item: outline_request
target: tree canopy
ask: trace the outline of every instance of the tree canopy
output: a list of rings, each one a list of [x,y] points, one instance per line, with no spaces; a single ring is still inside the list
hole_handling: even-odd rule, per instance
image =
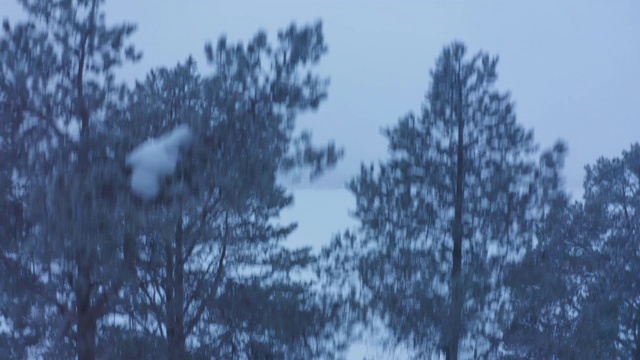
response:
[[[343,359],[352,341],[376,329],[385,346],[404,347],[413,358],[480,359],[565,358],[640,359],[639,231],[640,227],[640,144],[634,143],[617,158],[602,158],[585,167],[584,197],[573,201],[564,187],[563,168],[569,148],[562,140],[541,152],[531,131],[517,121],[515,104],[509,92],[498,90],[498,57],[481,51],[471,55],[459,40],[444,47],[436,60],[420,112],[409,112],[384,131],[390,155],[376,164],[364,164],[347,185],[355,198],[357,227],[338,234],[320,252],[284,245],[298,224],[280,222],[279,215],[295,201],[284,176],[306,174],[311,181],[334,168],[345,152],[332,142],[317,146],[310,131],[299,127],[299,115],[318,110],[329,96],[329,78],[317,69],[328,50],[321,21],[304,25],[292,23],[271,38],[262,30],[244,42],[232,43],[223,36],[203,45],[206,63],[197,65],[192,56],[170,67],[156,67],[134,84],[120,83],[115,75],[124,64],[138,61],[143,54],[131,43],[136,25],[107,23],[102,0],[19,0],[29,17],[20,23],[3,22],[0,48],[0,358],[157,359]]]

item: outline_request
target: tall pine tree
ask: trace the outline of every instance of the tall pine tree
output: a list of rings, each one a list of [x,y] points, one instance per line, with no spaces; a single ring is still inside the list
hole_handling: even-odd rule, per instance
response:
[[[349,185],[356,198],[355,215],[360,222],[360,228],[350,242],[339,237],[333,242],[334,251],[349,251],[357,266],[363,289],[358,294],[365,312],[382,318],[398,342],[409,343],[419,357],[445,354],[447,359],[483,356],[498,349],[503,328],[509,320],[508,290],[504,285],[503,266],[520,258],[533,239],[534,221],[540,212],[536,210],[539,171],[535,157],[536,148],[531,131],[526,131],[516,121],[513,104],[508,94],[495,90],[497,59],[481,52],[468,59],[464,44],[454,43],[444,49],[431,73],[432,80],[421,114],[409,114],[400,119],[398,124],[384,132],[389,141],[390,159],[377,166],[363,166],[360,173]]]

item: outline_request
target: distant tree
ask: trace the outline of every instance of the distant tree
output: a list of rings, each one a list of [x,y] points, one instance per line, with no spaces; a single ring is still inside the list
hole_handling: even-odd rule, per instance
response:
[[[637,276],[640,271],[639,243],[640,239],[640,145],[636,143],[622,153],[622,157],[611,159],[600,158],[595,165],[586,167],[584,204],[585,230],[588,242],[591,246],[593,258],[586,257],[583,265],[586,270],[584,276],[594,280],[586,300],[590,307],[597,309],[592,314],[583,310],[578,322],[578,329],[584,332],[593,331],[596,342],[586,339],[583,345],[605,346],[614,349],[617,358],[640,358],[640,281]],[[590,268],[594,261],[600,266]]]
[[[560,215],[559,221],[551,219],[547,234],[550,241],[542,243],[531,255],[542,262],[523,264],[523,270],[541,275],[520,283],[524,293],[516,293],[516,297],[522,305],[519,309],[518,321],[509,333],[522,334],[506,348],[514,351],[516,357],[536,355],[547,358],[600,358],[619,359],[640,358],[640,286],[637,275],[640,270],[640,259],[638,255],[638,235],[640,227],[640,145],[634,144],[618,158],[610,159],[600,158],[595,165],[586,166],[583,201],[570,206],[559,205],[555,211]]]
[[[539,180],[544,191],[538,194],[541,205],[539,222],[536,228],[536,242],[531,244],[522,260],[506,267],[505,283],[509,286],[513,319],[504,332],[501,357],[517,359],[526,358],[580,358],[574,345],[571,340],[573,321],[577,307],[573,294],[577,291],[580,277],[575,266],[578,234],[575,224],[580,221],[579,204],[570,205],[569,195],[565,192],[560,171],[563,166],[566,148],[557,146],[541,156]]]
[[[431,73],[432,82],[420,115],[410,114],[403,117],[396,126],[384,132],[389,141],[390,159],[377,166],[363,166],[359,175],[348,185],[356,197],[355,215],[360,222],[360,229],[351,236],[336,238],[329,254],[343,251],[356,263],[362,286],[359,296],[363,311],[383,319],[397,341],[408,343],[420,358],[444,354],[448,360],[463,357],[484,357],[498,349],[503,329],[510,319],[510,309],[503,271],[507,264],[519,260],[533,240],[537,210],[540,172],[535,160],[536,149],[531,131],[526,131],[518,124],[509,95],[495,90],[497,59],[481,52],[467,60],[464,44],[454,43],[444,49]]]
[[[23,222],[30,224],[19,237],[18,249],[10,258],[21,270],[10,271],[10,281],[17,281],[21,277],[30,279],[29,296],[43,304],[35,313],[33,320],[46,322],[46,340],[30,348],[31,356],[95,359],[97,352],[97,335],[100,319],[110,312],[124,283],[121,250],[123,217],[118,209],[122,198],[117,196],[119,181],[124,180],[113,160],[109,142],[109,120],[119,89],[114,80],[113,70],[125,60],[136,60],[139,56],[132,47],[126,45],[126,39],[135,30],[132,25],[107,26],[100,10],[101,1],[63,1],[21,0],[22,4],[29,16],[28,21],[12,26],[6,21],[1,44],[0,65],[3,109],[1,122],[4,128],[10,128],[12,141],[19,150],[11,171],[14,182],[24,185],[24,194],[16,206],[23,208]],[[9,291],[9,296],[22,296],[19,301],[32,301],[19,293]]]

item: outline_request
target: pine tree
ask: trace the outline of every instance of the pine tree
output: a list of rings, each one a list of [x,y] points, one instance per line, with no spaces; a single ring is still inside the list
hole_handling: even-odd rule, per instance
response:
[[[640,264],[638,248],[640,221],[640,145],[636,143],[622,153],[622,157],[610,159],[600,158],[595,165],[586,167],[582,229],[581,234],[586,250],[581,260],[583,283],[589,289],[584,299],[577,321],[578,342],[583,349],[592,349],[590,353],[599,354],[612,358],[640,358],[640,297],[638,275]]]
[[[2,84],[5,104],[10,104],[10,109],[3,113],[2,124],[12,129],[12,137],[20,150],[14,178],[25,185],[25,220],[30,226],[24,236],[17,259],[30,276],[37,278],[37,287],[43,289],[30,294],[43,303],[37,314],[46,322],[47,339],[32,348],[32,354],[41,354],[46,357],[77,357],[81,359],[94,359],[98,350],[97,337],[99,322],[111,309],[123,284],[120,250],[122,221],[117,188],[122,178],[112,160],[108,137],[111,111],[117,100],[118,87],[114,79],[113,70],[126,60],[136,60],[140,55],[124,42],[134,30],[132,25],[107,26],[100,10],[101,1],[60,1],[22,0],[22,4],[29,15],[28,22],[12,26],[7,23],[2,41]]]
[[[640,354],[640,312],[637,274],[640,264],[637,252],[639,215],[640,144],[633,144],[621,157],[611,159],[601,158],[593,165],[586,166],[583,200],[567,206],[566,202],[556,204],[544,230],[541,244],[518,269],[529,274],[519,276],[520,285],[514,293],[518,320],[510,330],[506,348],[517,358],[535,356],[549,358],[604,358],[619,359],[638,358]]]
[[[361,226],[354,242],[339,237],[333,242],[334,251],[350,251],[348,243],[353,249],[363,288],[360,295],[361,305],[365,312],[383,319],[397,341],[408,343],[419,357],[446,354],[447,359],[484,356],[497,350],[503,329],[509,320],[508,290],[504,285],[503,267],[520,258],[533,239],[539,171],[535,159],[536,146],[531,131],[525,131],[516,121],[513,103],[508,95],[495,90],[497,59],[481,52],[467,60],[465,45],[454,43],[444,49],[431,73],[432,82],[420,115],[408,114],[394,127],[383,132],[389,141],[390,159],[377,166],[363,166],[359,175],[351,181],[350,188],[356,197],[356,214]]]
[[[119,150],[130,149],[147,137],[155,137],[185,123],[193,130],[194,140],[179,162],[174,176],[164,182],[158,197],[151,201],[135,201],[138,217],[133,263],[140,280],[129,316],[134,324],[129,333],[142,328],[147,341],[163,345],[148,350],[168,359],[197,358],[265,358],[308,357],[326,350],[323,339],[316,336],[329,322],[308,281],[295,280],[294,273],[309,268],[314,261],[309,249],[287,250],[279,244],[294,229],[294,225],[276,226],[273,220],[293,199],[277,181],[278,174],[306,167],[314,177],[335,164],[342,153],[332,143],[323,149],[313,147],[308,133],[294,138],[295,118],[299,112],[316,109],[325,97],[328,82],[310,71],[326,51],[321,24],[299,28],[293,25],[280,33],[275,46],[268,43],[266,34],[260,32],[246,45],[228,45],[222,37],[214,48],[207,44],[206,51],[213,74],[200,76],[192,58],[174,68],[154,70],[132,93],[127,117],[120,126],[129,130],[119,146]],[[302,68],[310,72],[301,75]]]

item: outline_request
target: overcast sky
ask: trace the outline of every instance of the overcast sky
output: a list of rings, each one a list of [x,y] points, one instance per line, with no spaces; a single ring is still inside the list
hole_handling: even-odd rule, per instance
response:
[[[277,30],[294,21],[300,24],[322,19],[329,51],[319,70],[331,78],[328,100],[317,113],[302,117],[300,125],[311,128],[319,143],[332,139],[346,148],[346,157],[337,169],[317,182],[314,187],[343,188],[345,182],[356,173],[361,162],[371,162],[387,155],[386,142],[380,134],[381,128],[395,123],[400,116],[419,109],[429,83],[429,72],[443,46],[456,39],[464,41],[473,53],[481,49],[500,56],[498,89],[512,92],[519,120],[528,127],[533,127],[537,139],[543,147],[551,145],[556,138],[568,140],[570,152],[566,169],[567,185],[574,193],[581,188],[584,164],[592,163],[600,156],[617,156],[640,136],[640,1],[446,1],[421,2],[343,1],[223,1],[201,0],[178,1],[136,0],[108,0],[106,8],[108,22],[131,21],[140,26],[132,41],[145,53],[139,65],[124,68],[119,75],[125,80],[142,79],[151,67],[172,66],[192,53],[202,71],[207,72],[202,49],[206,41],[215,41],[223,32],[231,40],[247,40],[259,29],[265,29],[274,38]],[[2,0],[4,9],[1,16],[15,19],[20,15],[19,6],[9,0]]]

